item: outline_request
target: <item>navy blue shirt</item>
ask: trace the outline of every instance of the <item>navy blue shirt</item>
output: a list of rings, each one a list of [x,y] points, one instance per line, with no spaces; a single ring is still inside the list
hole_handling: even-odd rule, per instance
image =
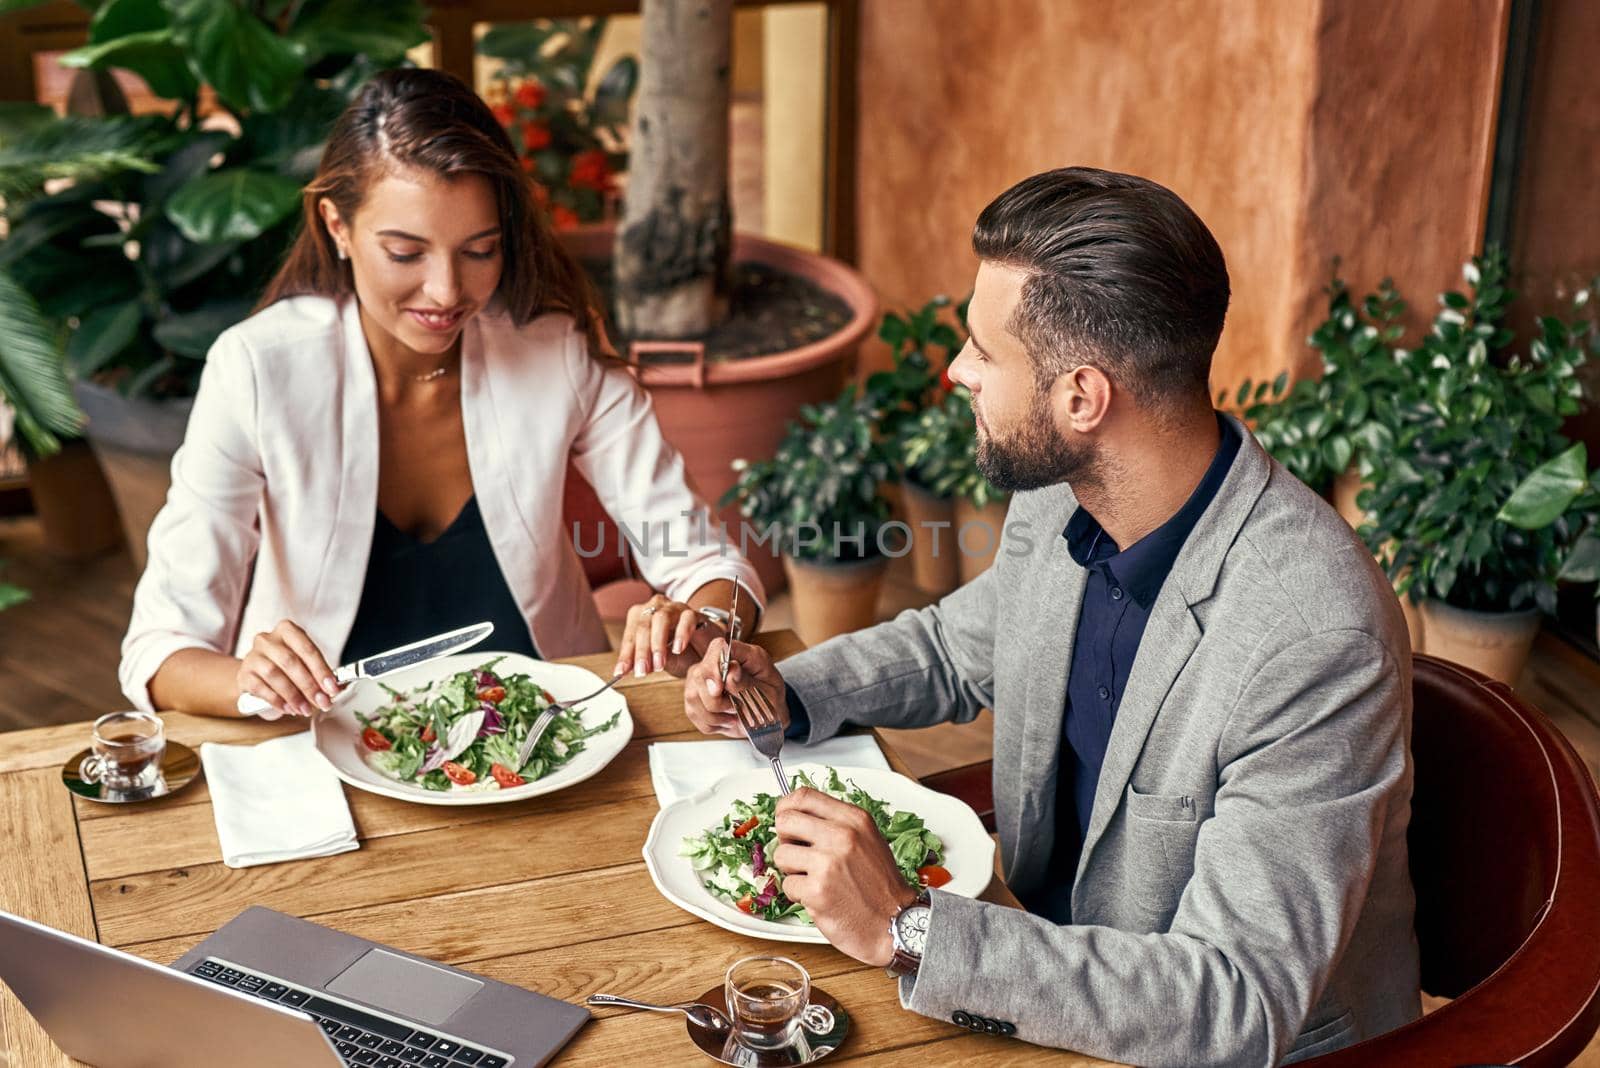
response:
[[[1075,510],[1063,532],[1072,559],[1088,571],[1069,670],[1058,775],[1056,836],[1046,884],[1049,897],[1032,909],[1062,924],[1070,921],[1070,892],[1092,812],[1099,775],[1119,706],[1153,605],[1184,543],[1225,479],[1242,441],[1232,423],[1218,416],[1222,438],[1212,462],[1188,500],[1169,520],[1128,548],[1121,550],[1085,507]]]

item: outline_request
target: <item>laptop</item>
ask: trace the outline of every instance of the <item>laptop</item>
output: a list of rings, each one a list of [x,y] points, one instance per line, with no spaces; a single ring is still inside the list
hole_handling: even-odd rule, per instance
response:
[[[380,1068],[528,1068],[546,1063],[590,1018],[587,1009],[478,976],[264,908],[251,907],[188,952],[170,969],[0,910],[0,977],[64,1052],[97,1068],[198,1068],[226,1062],[232,1068],[376,1066]]]

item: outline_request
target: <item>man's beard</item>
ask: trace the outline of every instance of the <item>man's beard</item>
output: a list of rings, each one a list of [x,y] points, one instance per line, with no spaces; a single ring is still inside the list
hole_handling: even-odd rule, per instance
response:
[[[977,468],[996,489],[1008,492],[1036,489],[1064,482],[1079,484],[1095,481],[1099,452],[1092,443],[1073,444],[1064,438],[1056,426],[1044,391],[1036,389],[1028,411],[1011,433],[1002,438],[992,432],[979,434],[976,455]]]

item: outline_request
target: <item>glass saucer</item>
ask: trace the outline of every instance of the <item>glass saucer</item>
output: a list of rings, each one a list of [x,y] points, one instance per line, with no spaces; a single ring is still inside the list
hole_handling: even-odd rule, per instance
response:
[[[686,1020],[686,1027],[692,1041],[703,1053],[724,1064],[745,1068],[770,1068],[811,1063],[822,1059],[842,1045],[849,1031],[850,1017],[837,1000],[815,985],[810,987],[810,1000],[802,1015],[802,1029],[795,1042],[790,1045],[771,1050],[758,1050],[740,1044],[732,1037],[708,1031]],[[728,1016],[724,986],[719,984],[695,999]]]
[[[94,802],[120,804],[144,802],[167,796],[182,789],[198,777],[201,765],[198,756],[192,749],[180,742],[168,740],[162,758],[160,775],[152,785],[136,790],[121,790],[111,789],[98,782],[90,782],[82,778],[79,768],[82,762],[93,750],[85,748],[68,759],[61,770],[64,785],[75,795]]]

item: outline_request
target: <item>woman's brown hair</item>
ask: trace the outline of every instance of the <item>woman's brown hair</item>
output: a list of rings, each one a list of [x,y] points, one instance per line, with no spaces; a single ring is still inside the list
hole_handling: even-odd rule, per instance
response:
[[[598,300],[585,273],[556,240],[546,214],[536,207],[531,183],[506,132],[480,97],[455,76],[437,70],[408,68],[379,73],[366,84],[334,124],[314,179],[304,188],[302,227],[256,309],[299,294],[342,297],[355,292],[349,267],[337,258],[335,245],[320,216],[318,202],[327,197],[346,221],[353,219],[373,181],[397,167],[411,167],[448,179],[475,174],[487,180],[496,193],[503,244],[502,271],[498,292],[514,322],[520,325],[550,311],[568,314],[588,340],[590,352],[598,356],[606,350],[597,312]]]

